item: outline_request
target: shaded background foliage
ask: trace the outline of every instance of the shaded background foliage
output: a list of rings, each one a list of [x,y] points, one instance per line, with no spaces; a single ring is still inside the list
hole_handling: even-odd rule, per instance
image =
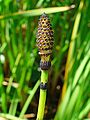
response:
[[[5,0],[0,0],[0,108],[1,116],[5,117],[5,113],[7,113],[7,119],[16,119],[20,116],[21,118],[25,113],[29,113],[33,119],[35,119],[37,111],[38,103],[39,90],[38,88],[40,83],[39,78],[40,80],[40,70],[39,65],[40,59],[36,45],[36,37],[38,21],[38,16],[40,11],[42,13],[39,8],[50,7],[58,7],[75,5],[75,8],[68,11],[60,12],[52,14],[49,14],[49,17],[54,30],[54,45],[52,59],[52,66],[49,72],[49,79],[48,88],[47,103],[45,111],[45,118],[50,119],[54,119],[54,115],[56,120],[67,120],[79,118],[80,119],[87,116],[89,112],[90,108],[86,109],[90,102],[90,61],[90,14],[89,10],[90,6],[90,1],[80,0],[77,1],[73,0],[59,0],[61,1],[53,0],[9,0],[3,1]],[[38,9],[38,10],[33,17],[32,11],[30,16],[23,12],[25,11],[30,10],[35,10],[33,9]],[[63,83],[65,83],[63,89],[62,91]],[[19,15],[20,11],[23,14]],[[13,15],[14,12],[18,15]],[[83,112],[85,108],[86,112]],[[49,8],[47,13],[48,15]],[[18,116],[17,118],[14,116]],[[67,66],[68,63],[68,68]],[[76,108],[75,106],[76,103]]]

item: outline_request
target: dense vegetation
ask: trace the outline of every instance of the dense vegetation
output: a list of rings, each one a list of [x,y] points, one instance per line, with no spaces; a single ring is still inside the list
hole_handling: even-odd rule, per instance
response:
[[[85,118],[89,119],[90,115],[89,116],[90,108],[90,0],[58,0],[60,1],[54,0],[0,0],[0,120],[4,119],[5,120],[24,120],[31,119],[36,120],[38,106],[39,96],[40,74],[40,69],[39,65],[40,61],[40,57],[38,54],[38,50],[36,46],[36,36],[39,16],[44,12],[49,16],[54,32],[54,45],[52,57],[52,66],[49,71],[49,77],[47,95],[47,101],[46,103],[44,119],[51,120],[55,119],[56,120],[81,120]]]

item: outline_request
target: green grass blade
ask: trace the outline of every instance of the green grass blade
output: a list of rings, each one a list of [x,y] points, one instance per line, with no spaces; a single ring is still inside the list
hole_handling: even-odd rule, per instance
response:
[[[11,120],[28,120],[26,119],[22,119],[9,114],[0,113],[0,117]]]
[[[37,16],[43,14],[45,12],[47,14],[59,12],[63,12],[71,9],[75,7],[75,5],[71,5],[71,6],[60,7],[46,8],[37,9],[25,11],[14,13],[9,15],[1,16],[0,15],[0,19],[11,18],[21,16],[26,17],[33,16]]]
[[[12,70],[12,74],[9,80],[9,83],[7,87],[6,92],[9,93],[11,89],[12,83],[16,73],[17,67],[20,61],[21,57],[21,53],[19,53],[16,59],[15,64]]]
[[[34,87],[31,91],[30,94],[27,99],[23,107],[19,117],[22,118],[26,111],[28,107],[31,102],[31,101],[34,96],[34,95],[36,92],[40,84],[40,80],[38,80]]]
[[[4,78],[3,73],[2,64],[0,62],[0,90],[1,102],[2,110],[5,114],[7,111],[7,107],[6,100],[6,96],[5,91],[3,86],[3,82]]]
[[[76,72],[75,76],[73,80],[73,83],[72,88],[74,88],[76,84],[79,79],[79,78],[83,71],[85,66],[86,66],[87,61],[90,59],[90,50],[89,50],[85,57],[82,61],[79,67]]]

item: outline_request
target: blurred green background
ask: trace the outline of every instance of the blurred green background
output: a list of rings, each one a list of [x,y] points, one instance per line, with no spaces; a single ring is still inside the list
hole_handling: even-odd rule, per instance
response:
[[[40,16],[43,12],[47,13],[50,19],[54,32],[54,45],[52,57],[52,66],[49,71],[49,77],[47,99],[45,111],[45,120],[81,120],[86,118],[89,119],[90,113],[90,53],[90,0],[31,0],[0,0],[0,120],[4,119],[5,120],[35,120],[37,112],[39,96],[40,72],[39,64],[40,60],[40,56],[38,54],[38,50],[36,46],[36,36],[38,24],[38,20]],[[57,7],[56,9],[53,7]]]

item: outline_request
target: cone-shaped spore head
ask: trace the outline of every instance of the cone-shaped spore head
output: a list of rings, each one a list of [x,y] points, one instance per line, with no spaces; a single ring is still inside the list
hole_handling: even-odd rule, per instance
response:
[[[45,70],[49,69],[50,65],[51,65],[50,62],[50,57],[52,53],[53,43],[53,32],[52,27],[50,23],[50,21],[48,17],[45,13],[43,13],[40,18],[38,24],[37,40],[37,44],[39,51],[40,57],[41,55],[41,60],[40,65],[41,69],[45,69],[43,70],[47,69]]]

